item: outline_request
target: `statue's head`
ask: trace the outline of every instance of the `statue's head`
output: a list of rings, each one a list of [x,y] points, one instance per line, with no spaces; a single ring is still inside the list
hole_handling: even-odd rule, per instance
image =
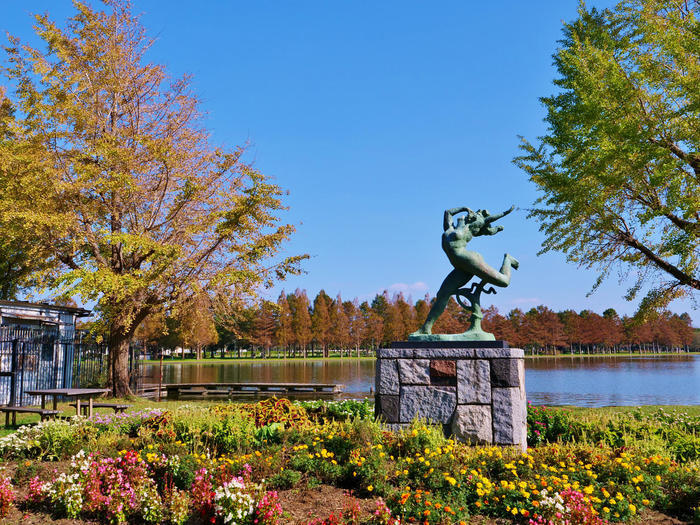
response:
[[[485,223],[485,217],[488,216],[488,211],[484,210],[477,210],[477,213],[470,214],[468,224],[471,232],[475,237],[480,231]]]

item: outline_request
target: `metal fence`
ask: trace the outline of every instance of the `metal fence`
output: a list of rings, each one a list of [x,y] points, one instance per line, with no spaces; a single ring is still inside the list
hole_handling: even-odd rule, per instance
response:
[[[25,394],[26,390],[57,388],[72,388],[105,387],[109,378],[109,351],[107,345],[83,342],[81,338],[61,338],[58,331],[53,327],[43,327],[35,329],[20,329],[13,327],[0,327],[0,403],[19,406],[38,404],[38,397]],[[132,391],[137,391],[140,385],[139,363],[130,351],[129,365]]]

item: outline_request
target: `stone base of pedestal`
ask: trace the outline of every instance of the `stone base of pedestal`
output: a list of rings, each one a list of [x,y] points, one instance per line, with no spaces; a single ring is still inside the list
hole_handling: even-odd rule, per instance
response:
[[[376,401],[375,412],[393,429],[405,428],[414,418],[422,418],[444,426],[457,440],[477,444],[493,444],[513,446],[526,450],[526,407],[523,350],[511,348],[503,341],[410,341],[393,343],[392,348],[378,350],[376,365]]]

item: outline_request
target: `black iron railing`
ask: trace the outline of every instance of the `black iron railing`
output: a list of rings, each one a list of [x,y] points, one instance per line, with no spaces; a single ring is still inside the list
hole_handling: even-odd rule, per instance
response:
[[[0,404],[19,406],[35,404],[39,402],[38,397],[25,394],[27,390],[54,388],[73,388],[106,387],[109,382],[109,350],[107,345],[84,341],[80,336],[65,338],[53,327],[41,327],[30,329],[0,326]],[[131,351],[129,361],[131,389],[136,392],[140,385],[140,364]]]

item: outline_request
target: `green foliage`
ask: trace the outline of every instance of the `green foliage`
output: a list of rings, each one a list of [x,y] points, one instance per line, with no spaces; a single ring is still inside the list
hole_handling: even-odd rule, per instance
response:
[[[255,430],[254,439],[254,444],[258,446],[265,444],[279,443],[281,438],[281,434],[284,427],[282,423],[271,423]]]
[[[247,451],[254,445],[256,429],[252,421],[244,415],[237,412],[233,412],[214,424],[211,430],[211,448],[213,452],[220,454]]]
[[[173,476],[174,483],[177,488],[183,490],[189,490],[195,479],[196,473],[199,468],[199,463],[192,455],[184,455],[181,460]]]
[[[608,274],[614,261],[636,270],[637,279],[627,294],[632,300],[650,275],[655,286],[641,302],[641,312],[661,307],[700,288],[700,223],[697,216],[700,209],[700,135],[697,124],[700,120],[700,97],[697,87],[700,72],[698,3],[670,3],[663,0],[623,0],[612,10],[599,11],[581,6],[578,19],[564,25],[564,35],[554,59],[559,76],[554,82],[558,93],[541,99],[547,110],[547,132],[535,146],[522,139],[523,155],[513,160],[543,192],[530,216],[539,221],[546,236],[542,251],[559,250],[582,267],[602,270],[595,289]]]
[[[560,441],[571,441],[573,436],[571,434],[572,426],[571,419],[567,412],[543,406],[534,406],[528,403],[527,412],[527,438],[528,446],[535,446],[546,443],[550,443]]]
[[[446,441],[442,428],[432,425],[427,424],[425,420],[413,420],[407,428],[399,432],[396,442],[392,448],[396,455],[406,455],[421,454],[426,449],[434,450],[445,445]]]
[[[273,489],[284,490],[290,489],[298,485],[301,480],[302,476],[301,472],[290,469],[286,469],[275,474],[268,479],[268,486]]]
[[[37,461],[27,460],[19,461],[12,477],[12,482],[16,485],[28,482],[32,478],[38,475],[41,469],[41,463]]]
[[[362,400],[324,401],[319,400],[307,401],[298,401],[295,403],[304,408],[310,415],[318,417],[328,417],[340,421],[354,418],[367,419],[374,417],[374,403],[368,399]]]

